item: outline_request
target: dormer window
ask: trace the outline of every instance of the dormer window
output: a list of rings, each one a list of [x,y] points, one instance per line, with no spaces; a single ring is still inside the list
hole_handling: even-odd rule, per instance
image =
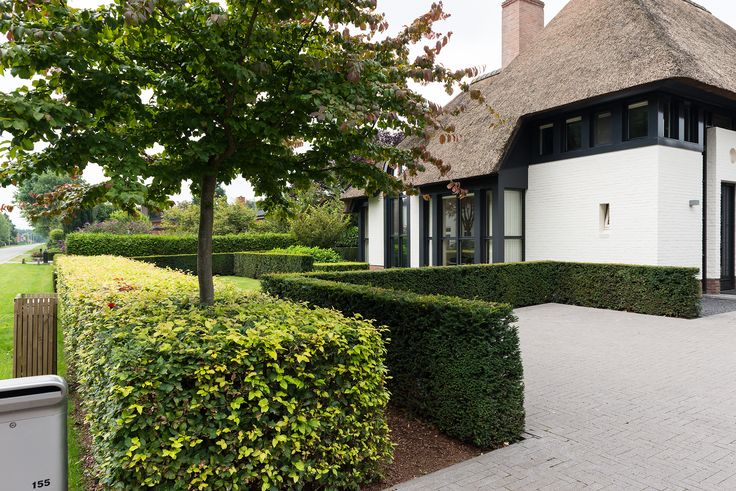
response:
[[[571,151],[582,149],[583,120],[581,116],[566,119],[565,134],[565,151]]]
[[[539,126],[539,132],[538,136],[539,140],[539,155],[542,156],[550,155],[554,153],[554,124],[550,123]]]
[[[603,112],[600,112],[595,115],[594,122],[594,145],[597,146],[609,145],[613,143],[614,132],[613,131],[613,115],[611,111],[607,111]]]
[[[647,100],[628,105],[627,118],[628,140],[648,137],[649,104]]]

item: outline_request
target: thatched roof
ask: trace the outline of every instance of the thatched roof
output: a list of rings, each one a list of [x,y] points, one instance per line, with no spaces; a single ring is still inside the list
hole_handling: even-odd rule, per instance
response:
[[[736,31],[690,0],[570,0],[566,7],[550,22],[529,47],[499,74],[476,81],[472,88],[481,90],[490,105],[505,121],[493,127],[495,119],[486,108],[470,101],[468,94],[460,94],[449,106],[464,104],[471,109],[453,119],[460,141],[441,145],[437,140],[430,143],[430,151],[453,168],[444,177],[431,165],[412,182],[419,185],[491,174],[498,171],[524,116],[530,115],[585,100],[668,79],[681,79],[736,100]]]

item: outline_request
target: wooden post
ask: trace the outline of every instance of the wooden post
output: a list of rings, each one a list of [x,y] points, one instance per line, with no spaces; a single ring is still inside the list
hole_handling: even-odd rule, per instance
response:
[[[14,303],[14,343],[13,374],[14,378],[41,375],[57,374],[57,294],[21,294],[16,297]]]

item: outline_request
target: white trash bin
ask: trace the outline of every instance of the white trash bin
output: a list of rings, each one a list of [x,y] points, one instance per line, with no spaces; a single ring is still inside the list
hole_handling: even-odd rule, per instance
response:
[[[0,380],[0,489],[11,491],[22,490],[67,491],[67,432],[66,428],[67,406],[67,384],[62,378],[54,375],[46,375],[4,380]]]

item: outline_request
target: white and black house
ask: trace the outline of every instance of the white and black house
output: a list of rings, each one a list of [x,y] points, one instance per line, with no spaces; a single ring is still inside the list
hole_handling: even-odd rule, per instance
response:
[[[490,106],[503,118],[499,125],[482,105],[473,106],[466,93],[459,96],[449,105],[465,104],[471,109],[452,119],[460,141],[442,145],[433,142],[429,150],[453,167],[447,176],[430,167],[412,182],[424,196],[403,197],[369,196],[352,189],[344,197],[360,215],[360,257],[375,267],[408,267],[548,260],[698,267],[707,292],[736,289],[736,31],[690,0],[572,0],[545,28],[543,3],[538,0],[506,0],[503,4],[503,69],[475,80],[472,87],[481,90]],[[449,180],[459,182],[468,193],[462,200],[446,189]]]

